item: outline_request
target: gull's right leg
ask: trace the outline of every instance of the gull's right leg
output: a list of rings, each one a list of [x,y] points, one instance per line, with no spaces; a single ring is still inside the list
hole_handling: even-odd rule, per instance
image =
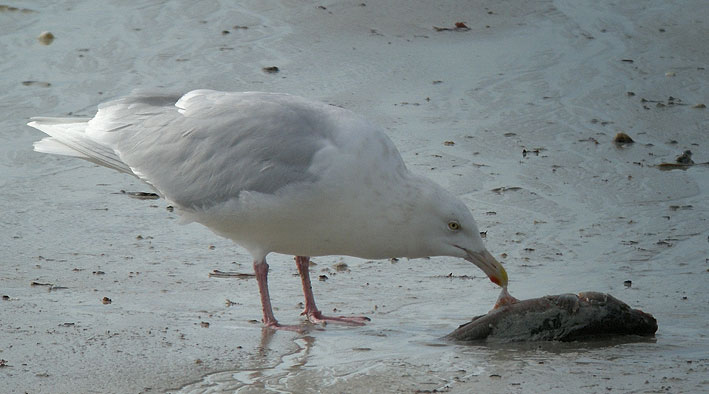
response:
[[[254,261],[254,270],[258,284],[262,306],[263,316],[263,322],[266,327],[273,329],[279,329],[293,331],[303,331],[299,326],[293,326],[281,325],[276,319],[273,313],[270,298],[267,279],[269,267],[264,257],[263,259]]]

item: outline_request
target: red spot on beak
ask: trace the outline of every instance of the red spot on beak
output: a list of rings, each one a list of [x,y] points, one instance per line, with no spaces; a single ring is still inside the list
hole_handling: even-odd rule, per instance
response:
[[[495,277],[490,277],[491,282],[492,282],[498,285],[498,286],[502,286],[501,281],[499,278]]]

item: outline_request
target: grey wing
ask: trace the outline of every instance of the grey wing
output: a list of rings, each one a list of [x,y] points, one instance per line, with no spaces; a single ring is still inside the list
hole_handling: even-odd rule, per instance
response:
[[[121,160],[129,166],[133,173],[153,186],[167,199],[184,209],[206,208],[239,196],[242,191],[273,193],[290,184],[315,181],[318,177],[309,170],[315,154],[332,143],[327,130],[329,126],[317,104],[286,95],[258,93],[227,93],[201,90],[188,93],[178,100],[173,96],[134,95],[102,106],[94,119],[89,122],[87,133],[92,138],[114,148]]]

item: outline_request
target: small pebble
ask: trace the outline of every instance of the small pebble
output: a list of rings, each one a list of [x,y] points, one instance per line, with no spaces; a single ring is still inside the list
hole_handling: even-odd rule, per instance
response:
[[[692,153],[690,150],[686,150],[680,155],[676,157],[675,161],[680,164],[684,164],[689,165],[694,164],[694,162],[691,157],[692,157]]]
[[[613,140],[616,144],[634,143],[634,141],[630,136],[625,133],[621,132],[620,132],[618,133],[617,133]]]
[[[43,31],[37,38],[39,42],[43,45],[50,45],[56,37],[50,32],[46,31]]]

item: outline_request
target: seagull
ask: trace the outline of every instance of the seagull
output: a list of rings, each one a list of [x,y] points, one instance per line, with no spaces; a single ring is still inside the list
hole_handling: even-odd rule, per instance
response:
[[[264,326],[275,329],[295,329],[277,322],[272,309],[267,279],[269,267],[265,257],[270,253],[293,255],[302,282],[305,304],[302,314],[312,323],[336,322],[360,326],[370,319],[360,316],[326,316],[316,307],[309,276],[310,256],[345,255],[374,260],[398,257],[415,258],[434,256],[452,256],[472,262],[506,292],[508,277],[504,268],[485,248],[476,223],[470,211],[460,199],[429,179],[409,171],[396,147],[381,128],[346,109],[288,94],[256,92],[228,92],[200,89],[181,95],[135,91],[128,96],[101,104],[94,118],[33,117],[28,125],[49,135],[34,144],[34,151],[80,158],[134,176],[145,182],[174,207],[185,222],[196,222],[243,247],[251,254],[261,300]]]

